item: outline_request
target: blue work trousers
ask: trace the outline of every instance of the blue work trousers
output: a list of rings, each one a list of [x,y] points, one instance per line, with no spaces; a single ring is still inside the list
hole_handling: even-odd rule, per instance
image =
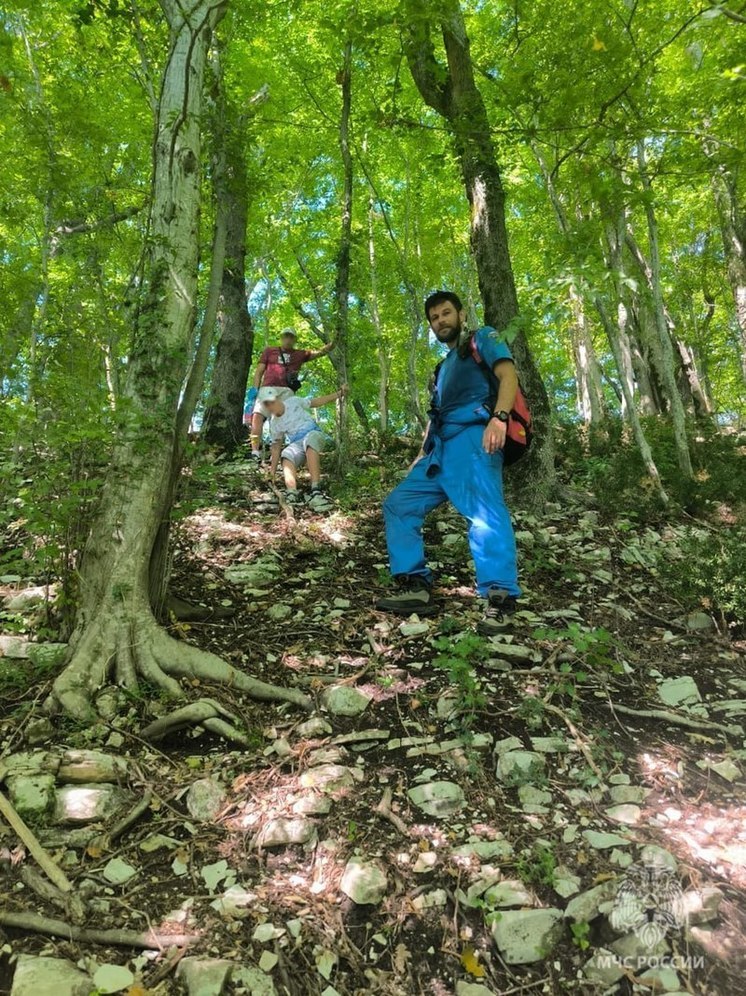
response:
[[[468,539],[475,566],[478,593],[484,597],[491,586],[503,588],[516,597],[521,594],[517,579],[517,559],[514,533],[503,495],[502,478],[503,453],[488,454],[482,449],[483,424],[466,427],[451,439],[443,441],[439,456],[441,468],[428,477],[432,456],[420,459],[407,476],[386,498],[383,505],[386,536],[392,575],[421,575],[431,583],[433,575],[426,563],[422,531],[425,516],[448,499],[468,523]]]

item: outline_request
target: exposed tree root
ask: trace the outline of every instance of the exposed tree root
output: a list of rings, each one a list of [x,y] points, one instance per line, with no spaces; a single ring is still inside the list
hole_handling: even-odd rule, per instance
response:
[[[0,911],[0,925],[28,932],[40,933],[86,943],[121,946],[142,949],[162,950],[173,946],[182,947],[197,942],[201,937],[197,934],[173,934],[151,930],[140,933],[122,929],[98,930],[77,927],[64,921],[45,917],[32,913],[16,913]]]
[[[613,712],[618,712],[635,717],[641,717],[659,719],[677,725],[692,729],[717,731],[735,738],[743,737],[744,730],[739,724],[727,725],[708,720],[698,720],[665,710],[655,709],[640,709],[624,706],[618,703],[604,702],[603,704]]]
[[[235,616],[236,612],[235,607],[195,605],[175,595],[169,594],[166,599],[166,611],[169,616],[173,616],[177,621],[201,622],[227,618]]]
[[[134,691],[141,679],[160,689],[169,697],[177,700],[185,697],[182,679],[199,684],[219,684],[237,689],[258,700],[288,702],[310,711],[313,707],[312,700],[300,690],[273,685],[247,675],[213,654],[172,638],[156,622],[148,606],[140,605],[139,611],[121,603],[99,610],[73,645],[73,653],[68,665],[55,681],[46,708],[50,711],[61,710],[82,721],[93,721],[95,717],[92,701],[95,691],[113,678],[122,686]],[[218,714],[214,711],[209,718],[215,720]]]
[[[249,740],[233,725],[237,719],[216,701],[209,699],[201,699],[160,718],[145,728],[141,733],[142,738],[151,741],[157,741],[175,731],[187,726],[200,725],[228,739],[245,746]],[[226,719],[219,719],[221,715]]]

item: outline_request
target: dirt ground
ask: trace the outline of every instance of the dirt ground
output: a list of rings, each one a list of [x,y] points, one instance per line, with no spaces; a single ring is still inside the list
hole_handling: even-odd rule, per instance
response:
[[[244,466],[221,470],[216,488],[189,487],[176,530],[173,590],[191,603],[224,610],[226,617],[170,624],[172,634],[210,650],[265,681],[302,688],[327,726],[303,732],[308,715],[290,706],[256,702],[230,689],[190,687],[191,697],[209,696],[238,718],[244,744],[229,743],[198,726],[148,744],[138,731],[172,707],[148,689],[123,701],[118,715],[92,731],[59,722],[48,742],[28,738],[50,680],[6,690],[0,722],[0,757],[30,749],[96,748],[127,758],[132,805],[149,793],[149,804],[130,827],[108,844],[79,831],[39,826],[39,836],[86,900],[79,928],[184,931],[195,936],[189,948],[146,953],[0,925],[0,993],[10,991],[13,959],[20,953],[53,955],[82,965],[127,964],[136,979],[129,993],[186,993],[179,964],[185,954],[262,967],[268,989],[255,988],[235,975],[223,991],[292,994],[453,994],[459,982],[481,984],[491,993],[644,992],[659,986],[629,968],[610,986],[590,981],[580,969],[616,939],[606,915],[592,907],[590,919],[565,918],[563,934],[540,961],[511,965],[491,935],[504,914],[485,897],[491,884],[509,881],[526,889],[525,908],[566,908],[571,899],[607,882],[616,886],[647,844],[670,853],[683,891],[715,886],[721,893],[716,917],[670,934],[664,962],[675,965],[680,991],[718,996],[739,991],[746,968],[746,754],[743,731],[744,647],[713,625],[699,630],[660,585],[655,564],[681,541],[674,525],[641,525],[628,515],[605,519],[579,500],[549,507],[539,515],[513,508],[526,595],[507,635],[487,641],[474,633],[479,613],[462,521],[447,509],[434,514],[425,533],[438,574],[439,615],[427,620],[387,618],[372,606],[388,583],[377,482],[325,515],[272,507],[265,481]],[[10,830],[0,825],[0,909],[70,920],[70,912],[41,897],[18,876],[31,861]],[[340,888],[347,862],[357,856],[383,870],[386,885],[379,902],[357,904]],[[409,796],[414,785],[448,780],[464,793],[458,809],[438,818],[424,813]],[[198,821],[187,808],[187,789],[204,778],[220,785],[224,797],[211,819]],[[327,707],[327,690],[336,685],[358,689],[369,701],[360,715],[339,715]],[[276,819],[303,823],[304,842],[262,847],[262,833]],[[683,675],[693,678],[701,701],[672,706],[661,700],[660,686]],[[543,738],[539,762],[527,772],[499,773],[503,750],[536,750],[535,738]],[[126,882],[114,885],[103,872],[114,857],[135,869]],[[641,791],[623,813],[611,789],[622,784]],[[348,773],[324,789],[314,774],[333,765]],[[502,844],[489,859],[467,851],[474,841]],[[593,832],[626,837],[613,849],[595,846]],[[227,913],[224,893],[242,891],[244,904]],[[562,897],[554,886],[569,874],[576,890]]]

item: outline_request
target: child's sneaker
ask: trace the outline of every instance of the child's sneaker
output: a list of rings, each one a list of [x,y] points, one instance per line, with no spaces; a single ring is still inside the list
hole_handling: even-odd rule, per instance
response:
[[[483,618],[477,626],[477,632],[482,635],[489,636],[502,632],[509,626],[511,617],[517,609],[516,597],[512,595],[504,589],[494,587],[489,589],[485,602]]]
[[[381,611],[389,612],[400,615],[409,615],[416,612],[419,616],[430,615],[437,613],[437,607],[434,602],[430,585],[424,577],[411,575],[396,578],[399,594],[385,596],[377,600],[376,608]]]
[[[320,513],[330,510],[333,506],[333,502],[329,495],[324,492],[321,488],[312,488],[312,489],[306,500],[308,506],[312,511]]]

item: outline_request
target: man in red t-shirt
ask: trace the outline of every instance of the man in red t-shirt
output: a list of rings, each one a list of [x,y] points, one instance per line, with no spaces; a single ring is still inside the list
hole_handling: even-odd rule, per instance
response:
[[[264,423],[269,414],[262,403],[255,399],[260,387],[276,387],[289,397],[300,388],[298,374],[303,364],[329,354],[334,347],[334,343],[330,342],[320,349],[314,351],[295,348],[296,334],[292,328],[285,328],[280,335],[280,347],[268,347],[262,352],[254,374],[253,386],[248,395],[248,408],[251,413],[251,458],[261,461],[261,442]]]

